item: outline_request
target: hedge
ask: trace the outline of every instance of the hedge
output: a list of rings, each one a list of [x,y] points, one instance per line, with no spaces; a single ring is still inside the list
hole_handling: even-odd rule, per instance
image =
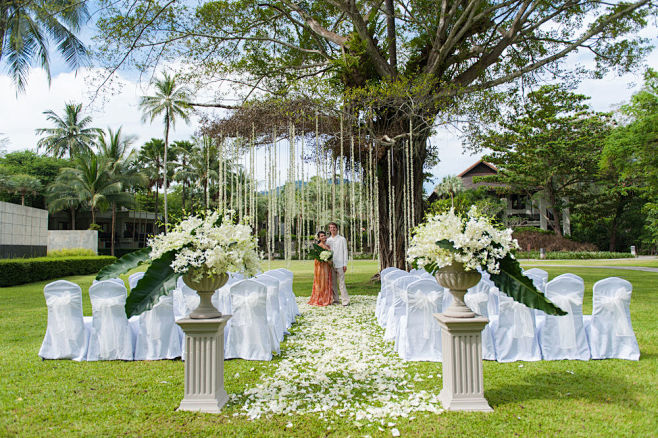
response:
[[[102,268],[115,262],[117,257],[105,256],[77,256],[68,258],[60,257],[50,257],[15,259],[6,259],[0,260],[0,287],[4,287],[74,275],[84,275],[96,273]]]
[[[601,251],[548,251],[547,250],[545,260],[560,260],[583,259],[606,259],[629,258],[635,257],[630,253],[625,253]],[[516,253],[516,259],[540,259],[540,251],[520,251]]]

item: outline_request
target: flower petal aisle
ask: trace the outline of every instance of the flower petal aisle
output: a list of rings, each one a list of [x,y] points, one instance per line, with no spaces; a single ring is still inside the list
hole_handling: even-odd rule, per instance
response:
[[[381,330],[377,325],[374,318],[375,296],[353,296],[350,306],[311,307],[306,304],[307,297],[297,299],[302,316],[298,320],[292,335],[288,338],[281,358],[272,363],[274,373],[262,376],[257,385],[246,389],[243,394],[232,394],[230,403],[243,406],[243,414],[251,418],[258,418],[264,415],[275,414],[291,415],[313,413],[326,420],[328,414],[351,418],[357,423],[382,422],[386,419],[412,416],[416,412],[427,411],[437,413],[442,411],[438,396],[441,385],[437,383],[436,391],[414,390],[414,382],[420,378],[408,374],[406,364],[398,357],[389,344],[383,342]]]

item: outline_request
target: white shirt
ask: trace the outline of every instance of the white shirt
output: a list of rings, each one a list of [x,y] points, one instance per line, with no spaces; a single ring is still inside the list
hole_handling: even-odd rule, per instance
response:
[[[345,238],[338,234],[335,236],[329,237],[326,242],[333,252],[333,262],[334,268],[341,268],[347,265],[348,260],[348,256],[347,243]]]

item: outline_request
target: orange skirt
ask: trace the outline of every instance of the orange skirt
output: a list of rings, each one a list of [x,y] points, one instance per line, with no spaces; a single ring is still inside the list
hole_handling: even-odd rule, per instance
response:
[[[326,262],[321,262],[315,259],[313,288],[312,295],[308,303],[309,305],[316,306],[327,306],[332,304],[333,298],[332,285],[331,268],[331,264]]]

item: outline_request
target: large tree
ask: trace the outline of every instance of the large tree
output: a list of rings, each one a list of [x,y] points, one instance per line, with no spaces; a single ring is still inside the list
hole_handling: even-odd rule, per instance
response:
[[[51,128],[38,128],[35,133],[43,137],[36,143],[40,149],[44,149],[49,154],[58,158],[68,155],[69,158],[73,158],[77,154],[89,151],[92,145],[101,131],[97,128],[91,126],[92,120],[90,116],[84,116],[82,112],[82,104],[66,103],[63,116],[58,115],[54,111],[50,110],[44,112],[48,120],[54,126]]]
[[[494,115],[498,103],[504,100],[506,86],[518,80],[526,86],[539,78],[574,73],[572,65],[564,62],[566,56],[578,50],[589,51],[597,61],[592,73],[600,75],[612,67],[621,72],[635,68],[648,42],[631,36],[644,25],[653,5],[649,0],[630,2],[512,0],[508,1],[474,0],[443,1],[405,0],[364,1],[338,0],[244,0],[204,1],[194,6],[184,2],[103,1],[107,7],[99,24],[107,43],[102,49],[114,68],[129,60],[146,69],[166,59],[186,62],[204,83],[220,79],[244,87],[243,101],[265,96],[281,98],[305,94],[341,111],[349,130],[367,132],[362,146],[374,147],[379,181],[379,218],[392,216],[397,245],[390,245],[387,221],[381,220],[380,257],[383,266],[405,266],[404,211],[409,208],[402,201],[405,180],[411,179],[415,223],[421,219],[423,169],[436,158],[436,151],[427,142],[436,124],[469,117],[480,119]],[[389,211],[389,175],[405,167],[405,143],[410,141],[413,160],[408,172],[396,172],[390,180],[395,197],[393,211]],[[323,132],[334,139],[339,131],[335,124]],[[333,141],[335,155],[340,153],[340,141]],[[207,106],[230,106],[220,101]]]

